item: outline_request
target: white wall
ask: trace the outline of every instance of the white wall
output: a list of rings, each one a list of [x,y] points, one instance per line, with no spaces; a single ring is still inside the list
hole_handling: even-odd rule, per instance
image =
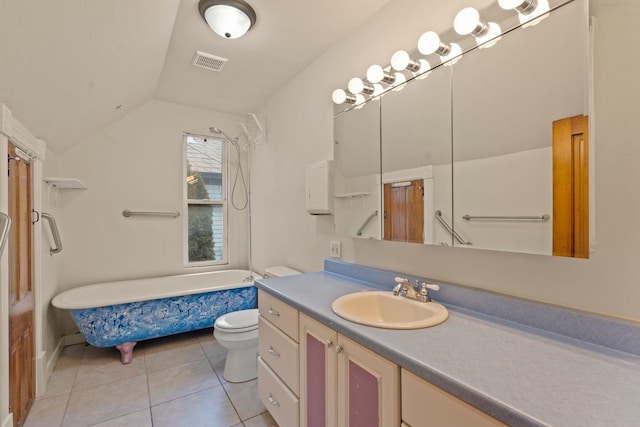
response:
[[[465,239],[472,243],[471,248],[490,249],[499,248],[513,252],[550,255],[553,244],[553,233],[552,220],[544,221],[505,221],[463,220],[462,215],[483,216],[539,216],[545,214],[552,216],[553,203],[552,164],[552,148],[544,148],[486,158],[458,162],[454,162],[454,206],[455,216],[454,229]]]
[[[41,251],[41,279],[40,296],[41,306],[39,307],[41,319],[42,349],[45,353],[45,363],[49,363],[53,355],[62,333],[62,328],[57,311],[52,307],[50,303],[54,296],[60,292],[59,273],[59,254],[50,255],[50,248],[54,246],[47,221],[41,219],[42,240]],[[54,216],[57,223],[61,218],[60,209],[56,206],[54,194],[47,190],[47,186],[43,184],[43,190],[41,196],[41,210]],[[58,162],[58,156],[51,150],[47,148],[43,165],[43,177],[59,177]],[[53,365],[48,367],[53,370]]]
[[[58,255],[60,260],[60,290],[90,283],[202,271],[195,268],[185,268],[183,264],[183,221],[187,218],[183,208],[183,131],[207,135],[209,126],[218,127],[232,137],[239,133],[239,122],[244,121],[244,117],[158,101],[150,101],[61,155],[59,159],[59,172],[62,176],[81,179],[88,188],[84,190],[68,190],[60,192],[58,203],[61,213],[59,225],[65,249]],[[219,268],[247,268],[247,213],[229,208],[229,265]],[[125,209],[144,211],[181,211],[180,219],[149,217],[124,218],[120,213]],[[237,162],[235,150],[230,150],[231,160],[230,179],[234,178]],[[68,319],[64,333],[75,330]],[[242,152],[243,162],[246,162],[246,152]]]
[[[640,4],[634,0],[591,0],[592,14],[598,18],[595,42],[595,110],[591,118],[596,128],[591,140],[595,146],[596,250],[588,260],[375,241],[342,238],[344,260],[414,274],[543,301],[640,320],[640,290],[636,265],[640,255],[640,247],[636,243],[640,234],[640,197],[634,189],[634,183],[640,182],[640,150],[636,139],[639,133],[640,94],[640,62],[634,29],[640,17]],[[304,165],[332,157],[332,108],[330,96],[333,89],[344,86],[351,77],[363,74],[371,63],[387,63],[394,50],[413,48],[419,35],[428,29],[437,30],[438,15],[447,14],[450,23],[458,10],[449,10],[446,1],[430,14],[428,1],[393,1],[369,22],[357,30],[353,36],[334,46],[270,99],[265,108],[269,118],[269,143],[258,148],[252,159],[254,263],[258,270],[274,264],[286,264],[304,271],[321,270],[324,257],[328,256],[330,241],[333,237],[333,219],[329,217],[311,217],[304,212]],[[625,46],[626,54],[620,55],[620,46]]]

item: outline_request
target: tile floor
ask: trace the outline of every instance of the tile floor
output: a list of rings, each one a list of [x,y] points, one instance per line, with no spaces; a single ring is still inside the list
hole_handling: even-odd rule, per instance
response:
[[[82,427],[87,426],[114,427],[118,426],[143,427],[278,427],[258,398],[257,380],[240,383],[227,383],[222,376],[226,352],[215,340],[210,329],[137,343],[133,360],[129,365],[121,365],[116,348],[97,348],[83,344],[65,347],[55,369],[49,378],[46,393],[34,402],[23,427]]]

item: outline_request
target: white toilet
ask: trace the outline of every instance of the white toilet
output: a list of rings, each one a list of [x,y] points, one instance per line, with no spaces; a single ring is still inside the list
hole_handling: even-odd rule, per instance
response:
[[[257,378],[258,331],[258,309],[251,309],[228,313],[216,319],[214,326],[214,336],[219,343],[228,350],[223,375],[228,382],[244,382]],[[265,277],[281,277],[300,274],[298,271],[282,266],[277,266],[266,269]]]

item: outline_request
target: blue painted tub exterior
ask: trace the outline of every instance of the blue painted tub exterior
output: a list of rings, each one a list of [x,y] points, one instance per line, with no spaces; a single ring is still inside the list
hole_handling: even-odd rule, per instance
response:
[[[114,346],[127,342],[133,342],[211,327],[219,316],[238,310],[252,309],[257,307],[257,290],[255,286],[245,287],[157,299],[84,309],[71,309],[70,314],[88,343],[97,347],[107,347]]]

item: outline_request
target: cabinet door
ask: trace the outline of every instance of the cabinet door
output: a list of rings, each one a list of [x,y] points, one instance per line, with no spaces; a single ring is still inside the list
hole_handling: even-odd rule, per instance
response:
[[[414,374],[402,369],[402,419],[412,427],[456,427],[463,426],[486,427],[507,427],[503,423],[452,395],[420,378]]]
[[[300,347],[300,427],[331,427],[336,425],[336,353],[337,333],[331,329],[305,315],[300,312],[300,335],[299,339]]]
[[[338,335],[338,381],[338,427],[381,427],[400,426],[400,374],[398,366],[345,337]]]

